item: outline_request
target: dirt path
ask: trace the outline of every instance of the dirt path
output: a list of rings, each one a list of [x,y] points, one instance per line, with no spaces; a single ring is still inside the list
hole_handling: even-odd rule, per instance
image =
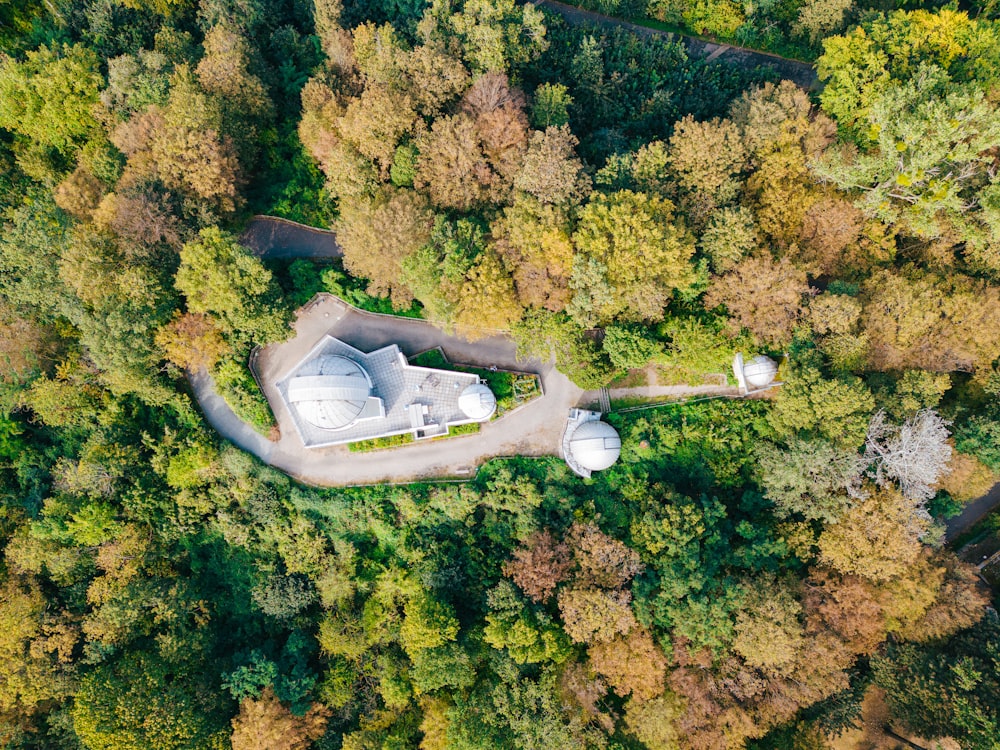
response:
[[[772,68],[784,79],[791,80],[804,89],[818,91],[821,87],[813,65],[802,61],[785,58],[772,54],[726,44],[719,44],[676,33],[650,28],[553,0],[539,0],[537,4],[563,17],[571,25],[619,26],[643,37],[661,36],[682,41],[692,58],[703,57],[709,60],[751,68],[760,66]]]

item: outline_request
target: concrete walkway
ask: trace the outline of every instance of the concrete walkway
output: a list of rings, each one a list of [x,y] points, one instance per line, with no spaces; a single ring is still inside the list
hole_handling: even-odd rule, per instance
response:
[[[571,25],[595,25],[607,27],[620,27],[643,37],[662,37],[681,41],[692,58],[702,58],[752,69],[759,66],[771,68],[783,79],[791,80],[806,90],[818,91],[821,87],[813,65],[802,61],[785,58],[773,54],[727,44],[721,44],[676,33],[651,28],[553,0],[540,0],[536,4],[561,16]]]

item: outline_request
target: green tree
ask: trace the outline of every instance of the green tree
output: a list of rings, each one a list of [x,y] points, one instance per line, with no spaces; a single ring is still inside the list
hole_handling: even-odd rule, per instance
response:
[[[824,440],[807,440],[797,437],[791,437],[786,448],[781,448],[771,443],[762,443],[757,452],[761,482],[767,497],[775,503],[777,515],[783,517],[799,514],[806,518],[834,524],[859,491],[863,461],[855,449],[839,449]]]
[[[642,368],[654,359],[663,355],[663,345],[650,336],[648,332],[641,328],[633,326],[613,325],[606,328],[602,347],[607,354],[613,365],[621,369],[633,369]]]
[[[400,641],[404,649],[411,658],[421,650],[438,647],[456,638],[459,626],[451,607],[439,601],[426,592],[420,592],[410,598],[404,606],[404,616],[400,629]]]
[[[138,750],[153,747],[166,749],[223,748],[228,742],[229,733],[210,686],[197,676],[199,669],[166,662],[156,655],[133,651],[110,663],[103,664],[84,677],[76,694],[72,711],[74,729],[81,742],[90,750]]]
[[[674,220],[673,205],[663,197],[625,190],[608,195],[596,192],[580,212],[573,240],[581,259],[589,262],[599,269],[598,276],[593,280],[579,267],[575,267],[571,286],[575,291],[572,309],[574,316],[584,325],[610,321],[615,318],[646,321],[662,319],[664,306],[675,289],[686,289],[693,283],[693,270],[689,261],[694,252],[693,240]],[[607,294],[598,291],[602,283],[607,286]]]
[[[433,1],[418,26],[418,32],[425,42],[445,42],[450,37],[456,38],[461,46],[463,57],[474,72],[504,72],[533,60],[548,48],[543,13],[533,6],[519,6],[512,0],[465,0],[454,13],[451,3],[440,0]]]
[[[997,29],[994,24],[970,19],[966,13],[947,8],[934,12],[925,10],[903,11],[877,15],[842,36],[829,37],[824,42],[824,53],[817,62],[818,76],[826,82],[821,98],[823,109],[862,143],[878,136],[865,128],[873,104],[892,83],[904,82],[914,76],[921,64],[935,65],[945,70],[956,83],[973,82],[987,92],[997,81],[1000,58]]]
[[[560,127],[568,124],[569,120],[568,108],[573,102],[566,86],[560,83],[542,83],[535,90],[532,106],[531,117],[532,125],[541,130],[550,127]]]
[[[972,750],[992,750],[1000,729],[1000,687],[996,665],[996,655],[1000,640],[1000,624],[995,613],[988,613],[978,624],[949,639],[932,641],[925,644],[892,643],[884,654],[873,658],[872,665],[876,685],[883,689],[892,715],[921,736],[951,736]]]
[[[469,687],[474,683],[476,676],[472,661],[467,651],[458,644],[448,643],[437,647],[418,650],[412,657],[413,666],[410,672],[410,678],[416,694],[427,693],[446,688],[461,690]]]
[[[487,593],[488,610],[484,632],[484,641],[496,649],[505,649],[512,659],[519,664],[550,662],[561,663],[570,656],[570,646],[566,635],[548,615],[530,607],[520,598],[512,585],[506,581],[502,581]]]
[[[54,149],[68,156],[97,128],[94,109],[103,79],[99,71],[100,62],[93,51],[79,44],[71,46],[65,44],[61,47],[54,45],[27,52],[25,61],[19,63],[9,56],[0,61],[0,126],[25,136],[40,147]]]
[[[767,419],[781,435],[791,435],[797,432],[805,432],[817,435],[844,449],[857,449],[864,441],[870,415],[875,404],[872,394],[860,379],[843,377],[831,379],[826,377],[813,365],[794,367],[786,383],[781,388]]]
[[[899,223],[915,235],[927,238],[939,237],[947,228],[942,215],[957,220],[977,207],[977,188],[989,181],[992,161],[988,154],[1000,143],[1000,117],[981,89],[973,84],[955,85],[943,69],[923,64],[908,81],[890,84],[872,101],[866,118],[856,124],[874,134],[872,145],[858,153],[832,149],[815,167],[818,176],[844,190],[861,191],[856,204],[870,215],[890,224]]]
[[[175,286],[186,298],[188,309],[193,314],[209,314],[219,321],[224,330],[242,340],[264,343],[285,338],[288,333],[287,318],[277,307],[280,292],[270,273],[250,251],[238,243],[234,237],[214,227],[201,230],[198,241],[186,243],[181,251]]]

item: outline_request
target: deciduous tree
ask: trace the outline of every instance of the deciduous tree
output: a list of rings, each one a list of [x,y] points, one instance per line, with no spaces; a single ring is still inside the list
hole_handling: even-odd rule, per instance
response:
[[[871,463],[869,474],[878,486],[885,486],[891,482],[895,482],[904,496],[911,500],[925,501],[933,497],[936,485],[947,467],[953,451],[948,441],[948,423],[931,409],[921,411],[899,426],[888,424],[884,412],[880,411],[873,417],[869,426],[865,447],[865,459]]]
[[[640,627],[635,627],[627,634],[607,642],[594,644],[587,651],[595,671],[604,676],[617,695],[623,697],[631,696],[633,702],[649,700],[662,693],[665,686],[666,660],[648,632]]]
[[[793,328],[803,312],[804,296],[810,291],[805,274],[784,257],[776,263],[766,254],[743,259],[729,272],[713,278],[705,298],[706,307],[712,308],[724,305],[729,314],[734,335],[742,328],[748,329],[762,342],[778,345],[786,344],[790,339]]]
[[[862,287],[862,325],[871,340],[870,363],[875,369],[888,370],[911,368],[928,370],[933,372],[970,371],[987,366],[1000,355],[1000,320],[988,312],[1000,303],[1000,289],[954,273],[945,278],[910,268],[900,272],[886,270],[874,273]]]
[[[232,720],[233,732],[230,740],[234,750],[306,750],[325,732],[330,710],[319,704],[314,704],[304,716],[295,716],[274,694],[273,689],[268,686],[258,698],[247,697],[241,702],[239,715]]]
[[[828,526],[819,538],[820,557],[824,562],[845,574],[857,574],[879,583],[904,575],[908,567],[917,559],[922,547],[919,539],[927,530],[927,520],[919,513],[915,504],[893,488],[882,488],[869,493],[867,497],[854,503],[841,517],[838,523]]]
[[[509,331],[521,317],[523,309],[518,301],[512,280],[494,251],[488,250],[481,254],[469,271],[466,282],[463,284],[455,314],[455,324],[469,336],[482,336],[497,331]]]
[[[664,306],[673,290],[689,288],[694,278],[689,260],[695,251],[691,238],[674,220],[673,205],[662,197],[625,190],[608,195],[596,192],[580,213],[573,241],[584,265],[575,265],[571,286],[575,291],[572,309],[574,316],[584,325],[610,321],[615,318],[650,321],[662,318]],[[586,269],[592,267],[598,272],[592,280]],[[601,282],[607,286],[606,293],[600,293]]]
[[[578,141],[565,125],[561,127],[549,127],[543,131],[535,131],[531,136],[522,166],[515,179],[514,185],[516,189],[528,192],[544,204],[554,204],[579,203],[590,191],[590,179],[583,171],[583,165],[574,150]]]
[[[566,534],[565,540],[571,550],[576,566],[574,579],[576,583],[612,589],[623,588],[642,570],[642,564],[637,553],[620,541],[604,533],[593,523],[575,523]]]
[[[287,325],[284,314],[276,309],[278,289],[270,273],[261,262],[231,236],[213,227],[200,231],[199,240],[185,244],[180,253],[180,263],[175,282],[177,288],[186,298],[189,311],[196,314],[209,314],[215,317],[226,331],[253,341],[264,342],[283,339],[287,333]]]
[[[780,433],[789,435],[797,431],[809,431],[823,437],[842,449],[856,449],[864,442],[869,416],[875,405],[871,392],[860,379],[843,377],[828,379],[815,367],[808,365],[793,368],[787,382],[781,389],[767,418]]]
[[[855,449],[839,449],[824,440],[807,440],[797,437],[791,437],[786,448],[780,448],[772,443],[762,443],[757,452],[761,482],[767,497],[775,503],[777,516],[786,517],[796,514],[834,524],[853,499],[860,496],[861,475],[865,464]]]
[[[41,47],[28,52],[23,63],[6,56],[0,62],[0,126],[23,135],[41,147],[54,149],[68,155],[75,150],[97,125],[93,111],[103,79],[99,71],[99,60],[93,51],[80,44],[71,46],[64,44]]]
[[[338,224],[338,240],[343,248],[346,267],[354,274],[369,279],[369,294],[391,297],[394,305],[400,308],[407,306],[412,300],[412,292],[402,284],[401,263],[430,239],[434,223],[434,215],[423,198],[411,191],[397,191],[380,196],[374,201],[360,200],[344,202]]]
[[[802,609],[787,582],[770,577],[763,577],[750,585],[741,610],[737,612],[733,648],[748,664],[771,674],[788,674],[795,664],[799,652],[807,648],[807,642],[800,620]]]
[[[551,598],[557,586],[567,579],[572,565],[569,546],[564,542],[556,542],[550,531],[546,529],[534,534],[526,540],[525,544],[514,552],[512,558],[504,564],[503,571],[528,597],[537,602],[544,602]]]
[[[690,115],[678,121],[670,139],[667,163],[678,184],[688,197],[684,204],[698,219],[704,217],[717,206],[733,201],[741,183],[740,176],[745,165],[747,156],[738,128],[732,121],[715,119],[705,122],[698,122]]]
[[[575,642],[589,644],[608,642],[617,635],[625,635],[637,624],[631,608],[631,594],[626,591],[608,591],[585,586],[560,589],[558,596],[558,603],[565,631]]]

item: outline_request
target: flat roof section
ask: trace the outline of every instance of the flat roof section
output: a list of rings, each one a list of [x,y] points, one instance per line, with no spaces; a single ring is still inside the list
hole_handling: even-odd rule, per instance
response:
[[[397,345],[393,344],[369,353],[363,352],[327,334],[276,387],[287,406],[298,433],[306,447],[316,448],[407,433],[419,438],[445,434],[449,426],[481,421],[471,417],[463,410],[460,397],[468,387],[480,383],[478,375],[414,366],[409,364]],[[369,408],[361,409],[354,420],[334,430],[316,425],[310,418],[311,401],[300,402],[295,399],[300,394],[298,381],[305,376],[312,376],[316,361],[338,356],[350,360],[361,368],[371,382],[369,403],[377,401],[382,409]],[[307,379],[302,385],[316,385]],[[339,392],[334,386],[329,393]]]

